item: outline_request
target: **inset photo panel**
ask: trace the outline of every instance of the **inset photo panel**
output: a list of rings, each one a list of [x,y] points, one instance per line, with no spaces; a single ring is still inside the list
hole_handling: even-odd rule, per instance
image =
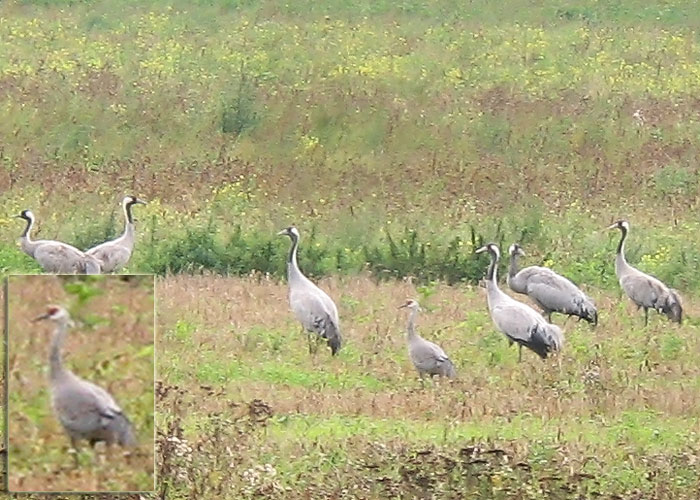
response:
[[[13,275],[7,278],[7,486],[10,492],[149,492],[155,489],[154,382],[155,357],[154,324],[155,314],[154,277],[149,275]]]

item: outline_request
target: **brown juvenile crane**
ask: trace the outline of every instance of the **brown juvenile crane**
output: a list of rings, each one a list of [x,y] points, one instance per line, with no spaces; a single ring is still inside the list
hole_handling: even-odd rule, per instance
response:
[[[416,300],[407,300],[405,304],[398,307],[401,308],[407,308],[410,312],[407,327],[407,339],[409,356],[421,379],[427,374],[431,376],[437,375],[452,378],[456,378],[456,373],[454,365],[442,348],[432,342],[428,341],[419,335],[416,330],[416,317],[420,307]]]
[[[62,426],[70,439],[72,447],[77,450],[79,440],[87,440],[92,446],[103,440],[108,446],[116,443],[123,447],[135,446],[136,442],[130,422],[112,396],[102,388],[77,376],[63,365],[62,354],[62,346],[68,331],[73,324],[67,309],[51,304],[44,313],[33,320],[50,320],[56,325],[52,336],[49,359],[50,370],[49,377],[53,409]]]

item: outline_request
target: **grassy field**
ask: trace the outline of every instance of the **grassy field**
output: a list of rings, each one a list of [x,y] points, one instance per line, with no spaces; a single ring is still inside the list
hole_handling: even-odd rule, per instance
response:
[[[154,292],[152,276],[133,276],[127,282],[118,277],[92,277],[12,276],[9,284],[8,403],[8,484],[11,491],[152,491],[154,484]],[[32,324],[31,319],[43,313],[49,303],[59,303],[68,307],[79,326],[69,332],[64,348],[64,363],[78,375],[101,386],[113,395],[133,424],[138,447],[127,456],[118,447],[109,451],[97,445],[98,452],[92,452],[86,442],[80,443],[79,466],[75,466],[69,452],[70,442],[52,411],[48,383],[48,346],[53,324]]]
[[[600,325],[595,329],[572,320],[565,323],[567,342],[562,355],[543,362],[529,351],[518,365],[517,353],[491,325],[482,288],[438,286],[427,290],[408,283],[377,283],[364,277],[324,280],[323,285],[338,302],[347,345],[335,359],[323,348],[313,357],[286,304],[286,285],[263,279],[179,276],[159,280],[159,348],[168,353],[159,364],[159,458],[162,466],[161,497],[176,498],[194,490],[204,497],[367,498],[462,498],[468,493],[483,498],[697,498],[700,482],[696,466],[700,441],[698,366],[695,360],[699,345],[698,301],[687,299],[688,320],[680,328],[655,315],[648,328],[626,299],[593,290],[601,310]],[[418,297],[427,311],[419,317],[419,332],[440,344],[456,363],[459,378],[453,382],[437,381],[422,388],[406,354],[405,313],[396,309],[407,297]]]
[[[5,269],[36,270],[12,242],[22,227],[8,216],[30,207],[38,214],[40,236],[63,239],[84,248],[111,235],[122,225],[117,203],[125,193],[133,193],[153,202],[137,216],[142,249],[130,268],[135,271],[176,272],[204,269],[244,275],[251,270],[281,273],[280,243],[271,243],[272,233],[294,221],[306,231],[317,228],[318,255],[304,266],[315,274],[358,273],[368,261],[371,267],[416,276],[476,282],[473,262],[449,276],[457,237],[468,241],[471,230],[488,241],[504,235],[535,247],[530,252],[566,266],[576,279],[597,285],[601,272],[580,272],[589,262],[597,271],[613,244],[604,240],[576,241],[570,233],[598,231],[618,217],[630,217],[637,235],[638,255],[657,252],[664,243],[683,254],[652,269],[684,288],[699,288],[700,255],[689,242],[698,229],[698,133],[696,85],[700,48],[696,34],[700,18],[692,1],[604,3],[586,0],[574,8],[565,3],[521,0],[506,7],[480,0],[461,5],[438,1],[380,2],[279,5],[275,2],[126,2],[118,15],[108,2],[5,1],[0,7],[0,93],[7,98],[0,110],[0,134],[11,138],[0,151],[0,188],[3,192],[0,221],[0,264]],[[407,231],[417,231],[431,264],[393,262],[386,232],[399,242]]]
[[[128,193],[151,202],[136,208],[137,244],[128,271],[159,273],[159,498],[456,498],[468,491],[481,498],[698,498],[698,298],[700,294],[700,161],[697,83],[700,72],[700,11],[692,0],[606,2],[449,0],[286,2],[266,0],[123,0],[118,11],[106,0],[10,0],[0,4],[0,153],[0,272],[37,272],[39,267],[16,247],[23,224],[12,216],[29,207],[37,215],[36,237],[61,240],[86,248],[116,235],[124,225],[118,203]],[[517,365],[517,353],[491,328],[479,282],[487,265],[473,250],[486,241],[523,244],[527,263],[551,266],[589,289],[601,307],[601,325],[595,330],[569,321],[563,355],[543,363],[530,355]],[[322,351],[313,358],[287,308],[283,278],[288,241],[274,234],[292,223],[301,229],[300,266],[315,279],[320,279],[338,301],[348,345],[335,360]],[[631,220],[628,260],[682,291],[689,319],[679,328],[655,316],[648,328],[620,295],[612,264],[618,235],[603,229],[619,217]],[[458,364],[459,380],[421,388],[405,354],[404,317],[394,307],[416,295],[427,310],[418,323],[425,336],[442,344]]]

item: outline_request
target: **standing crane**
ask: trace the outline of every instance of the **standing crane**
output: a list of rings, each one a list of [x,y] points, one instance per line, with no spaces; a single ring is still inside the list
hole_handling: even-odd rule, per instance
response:
[[[132,213],[132,207],[136,204],[146,204],[146,202],[130,195],[123,198],[122,202],[122,206],[125,218],[125,228],[123,234],[117,238],[98,245],[86,251],[87,254],[96,258],[102,263],[102,273],[116,272],[125,266],[128,262],[131,256],[133,250],[135,234],[134,233],[134,221]]]
[[[69,328],[74,325],[67,310],[61,306],[49,305],[45,313],[35,318],[34,321],[51,320],[56,326],[52,336],[49,360],[50,368],[50,387],[54,412],[70,439],[72,447],[77,450],[79,440],[88,440],[91,446],[103,440],[108,446],[116,443],[123,447],[135,446],[136,442],[132,429],[131,424],[111,395],[100,387],[77,376],[63,365],[62,356],[62,346]]]
[[[500,251],[496,244],[490,243],[478,249],[476,253],[489,252],[491,259],[486,278],[487,300],[491,317],[497,329],[507,337],[511,344],[515,342],[519,347],[518,361],[521,362],[522,350],[523,345],[530,349],[543,359],[551,352],[560,350],[563,346],[564,338],[561,330],[558,326],[546,322],[542,315],[529,306],[512,298],[499,289],[497,282],[497,274],[496,270],[500,256]]]
[[[638,309],[643,307],[645,318],[645,326],[648,326],[648,312],[650,308],[664,314],[672,321],[681,324],[683,311],[680,297],[677,291],[668,287],[658,279],[635,268],[627,263],[624,253],[624,246],[630,227],[629,222],[625,220],[620,220],[611,225],[607,229],[619,229],[621,233],[621,238],[617,248],[617,253],[615,261],[615,270],[621,286],[629,298],[636,304]]]
[[[456,377],[456,372],[453,364],[443,349],[432,342],[426,340],[417,333],[415,324],[418,311],[420,310],[420,306],[416,300],[407,300],[405,304],[398,307],[401,308],[406,308],[410,310],[407,326],[407,339],[409,356],[420,376],[421,381],[426,373],[432,377],[436,375],[452,378]]]
[[[297,255],[300,233],[295,227],[291,226],[280,231],[277,235],[285,235],[289,237],[292,243],[287,260],[287,271],[289,290],[289,298],[290,306],[296,317],[306,331],[326,339],[333,355],[337,354],[342,344],[342,339],[339,324],[339,318],[337,308],[332,299],[322,290],[301,273],[297,261]]]
[[[101,264],[99,260],[66,243],[52,240],[32,240],[30,234],[35,222],[35,217],[31,210],[24,210],[16,217],[25,220],[27,224],[20,238],[21,248],[25,253],[36,260],[45,272],[57,274],[101,274]]]
[[[514,292],[525,294],[542,308],[549,322],[551,322],[551,313],[555,312],[578,317],[596,326],[598,317],[595,305],[591,299],[585,294],[570,280],[546,267],[532,266],[518,270],[518,257],[526,255],[519,244],[514,244],[509,247],[510,261],[509,271],[507,277],[507,283]]]

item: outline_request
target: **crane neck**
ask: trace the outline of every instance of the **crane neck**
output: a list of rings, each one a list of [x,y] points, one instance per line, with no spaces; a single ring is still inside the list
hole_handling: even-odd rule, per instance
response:
[[[33,257],[37,246],[36,242],[32,240],[30,234],[35,222],[33,217],[26,218],[27,224],[20,238],[20,245],[23,251],[27,254]]]
[[[34,223],[34,219],[30,217],[27,218],[27,223],[23,232],[20,237],[27,239],[27,242],[31,243],[30,231],[32,230]]]
[[[518,260],[519,256],[517,253],[513,253],[510,257],[509,270],[508,274],[510,278],[514,277],[518,272]]]
[[[70,323],[70,319],[63,319],[58,322],[56,329],[53,332],[49,359],[50,363],[50,376],[51,380],[55,380],[59,378],[64,374],[65,370],[62,363],[62,346],[66,336]]]
[[[628,270],[629,266],[626,260],[625,255],[624,243],[625,243],[628,233],[627,229],[623,227],[620,227],[622,234],[617,249],[617,253],[615,261],[615,266],[616,274],[624,273],[627,268]]]
[[[124,211],[127,227],[129,224],[133,224],[132,206],[135,204],[129,200],[128,202],[124,203]]]
[[[617,248],[617,254],[622,256],[623,260],[624,258],[624,244],[627,237],[628,233],[627,229],[625,227],[621,227],[620,229],[622,234]]]
[[[491,282],[496,283],[497,277],[497,269],[498,259],[496,254],[490,252],[491,257],[491,261],[487,271],[486,280]]]
[[[291,245],[287,260],[288,268],[288,274],[290,278],[294,274],[298,275],[302,274],[298,266],[297,257],[299,240],[298,237],[291,233],[290,237],[292,241],[292,245]]]
[[[418,310],[416,309],[411,309],[407,322],[407,338],[410,340],[416,338],[417,334],[416,329],[416,321]]]

